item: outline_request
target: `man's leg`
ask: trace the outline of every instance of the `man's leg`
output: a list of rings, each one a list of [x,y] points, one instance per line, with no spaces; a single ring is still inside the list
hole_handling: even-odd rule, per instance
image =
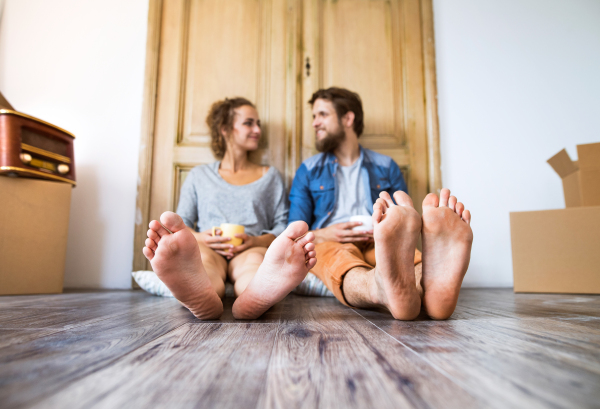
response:
[[[423,306],[429,316],[435,319],[448,319],[455,309],[463,279],[469,265],[471,248],[473,239],[473,233],[470,227],[471,215],[455,197],[451,196],[449,189],[442,189],[439,197],[430,193],[423,202],[423,227],[422,231],[423,247],[423,285],[424,291]]]
[[[393,195],[398,205],[393,203],[388,193],[382,191],[381,198],[375,203],[373,215],[376,267],[370,270],[364,267],[354,268],[348,271],[343,280],[343,293],[348,303],[353,306],[363,308],[382,307],[388,309],[396,319],[411,320],[419,315],[421,307],[421,296],[418,289],[415,271],[414,259],[417,241],[421,230],[421,218],[414,208],[410,197],[403,192],[397,192]]]
[[[423,294],[422,283],[422,253],[417,249],[415,249],[414,261],[415,269],[415,277],[417,289],[422,298]],[[372,245],[366,247],[363,251],[364,258],[367,263],[369,263],[372,267],[376,267],[375,251],[373,243]]]

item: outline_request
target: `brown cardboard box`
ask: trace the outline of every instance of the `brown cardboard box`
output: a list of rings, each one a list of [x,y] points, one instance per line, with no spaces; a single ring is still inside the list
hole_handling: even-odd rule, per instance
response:
[[[600,143],[595,143],[591,144],[577,145],[577,148],[579,161],[572,161],[565,148],[547,161],[559,175],[562,179],[563,184],[566,207],[591,206],[600,206]]]
[[[510,214],[510,222],[512,243],[514,286],[514,292],[540,292],[600,294],[600,206],[596,207],[581,207],[555,210],[524,212],[514,212]]]
[[[511,212],[510,218],[513,264],[514,292],[543,292],[600,294],[600,143],[577,145],[579,161],[572,161],[564,149],[547,161],[562,178],[566,209],[524,212]]]
[[[43,180],[0,176],[0,294],[23,294],[62,293],[64,275],[71,192],[71,184]]]

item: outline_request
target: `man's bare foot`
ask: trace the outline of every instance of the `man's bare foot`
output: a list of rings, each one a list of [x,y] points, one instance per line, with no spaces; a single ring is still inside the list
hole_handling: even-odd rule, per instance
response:
[[[232,308],[233,316],[237,319],[254,319],[259,317],[272,306],[280,301],[296,287],[300,284],[310,270],[316,263],[316,255],[313,242],[314,234],[308,231],[308,225],[302,221],[297,221],[289,225],[284,232],[271,243],[257,272],[244,291],[236,300]]]
[[[174,296],[178,300],[198,318],[203,320],[216,319],[222,314],[223,310],[222,302],[212,285],[202,263],[201,256],[197,241],[191,232],[187,229],[180,216],[172,212],[164,212],[160,218],[161,223],[155,220],[150,223],[143,253],[150,262],[154,271],[164,284],[170,289]]]
[[[412,201],[406,193],[399,191],[394,193],[395,205],[387,192],[382,192],[374,207],[373,217],[376,265],[369,289],[373,303],[385,306],[396,319],[411,320],[419,315],[421,307],[421,299],[416,285],[414,261],[415,250],[421,228],[421,218],[414,208]]]
[[[450,190],[442,189],[439,199],[435,194],[427,195],[423,203],[423,223],[422,232],[423,254],[423,275],[422,282],[424,291],[423,306],[429,316],[434,319],[446,319],[450,317],[455,309],[462,282],[468,268],[473,237],[472,231],[470,227],[471,216],[469,210],[465,210],[464,205],[457,201],[456,197],[450,195]]]

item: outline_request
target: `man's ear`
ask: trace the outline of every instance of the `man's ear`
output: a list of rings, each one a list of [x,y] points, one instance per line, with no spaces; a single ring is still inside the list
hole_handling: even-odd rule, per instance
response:
[[[342,122],[344,126],[348,128],[352,128],[354,123],[355,116],[354,112],[350,111],[348,111],[342,118]]]

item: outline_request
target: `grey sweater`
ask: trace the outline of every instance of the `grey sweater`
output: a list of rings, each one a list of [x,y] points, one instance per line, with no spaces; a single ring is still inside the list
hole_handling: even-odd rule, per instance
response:
[[[176,213],[180,215],[186,225],[198,231],[208,230],[223,223],[239,224],[245,226],[245,233],[254,236],[270,233],[276,236],[282,233],[287,224],[288,210],[287,194],[280,174],[274,167],[270,167],[266,173],[257,181],[241,186],[232,185],[226,182],[218,173],[220,160],[212,164],[197,166],[190,171],[182,187],[179,202]]]

